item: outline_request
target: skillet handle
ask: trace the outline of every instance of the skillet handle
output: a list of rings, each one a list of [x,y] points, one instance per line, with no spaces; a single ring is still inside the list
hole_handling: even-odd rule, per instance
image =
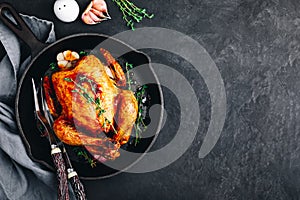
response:
[[[12,31],[29,46],[31,50],[31,54],[33,57],[39,53],[46,45],[38,40],[23,20],[13,7],[10,4],[6,3],[0,3],[0,18],[7,27]],[[5,15],[5,11],[8,11],[12,16],[16,22],[16,23],[10,19]]]

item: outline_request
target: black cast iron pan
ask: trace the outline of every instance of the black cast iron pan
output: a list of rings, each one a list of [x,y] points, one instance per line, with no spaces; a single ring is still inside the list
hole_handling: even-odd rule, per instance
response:
[[[47,138],[41,136],[35,124],[34,110],[32,94],[31,77],[38,81],[42,77],[49,68],[49,64],[55,61],[57,53],[67,50],[93,52],[100,47],[104,48],[111,52],[121,63],[127,62],[137,66],[143,65],[143,68],[134,73],[134,78],[138,84],[146,80],[153,80],[151,84],[147,84],[146,94],[147,98],[143,120],[146,124],[151,122],[152,132],[152,136],[140,139],[138,145],[133,142],[121,148],[127,151],[139,153],[135,156],[131,156],[127,158],[122,155],[114,161],[109,162],[117,162],[121,160],[118,164],[118,169],[114,169],[102,163],[97,163],[95,167],[91,167],[90,163],[84,158],[78,156],[76,151],[70,146],[67,150],[71,158],[72,162],[80,177],[84,179],[98,179],[112,176],[128,168],[141,159],[142,155],[148,151],[154,142],[161,127],[163,109],[161,109],[152,115],[150,120],[149,109],[152,105],[157,104],[163,105],[162,91],[155,74],[150,65],[149,57],[118,40],[102,34],[90,33],[72,35],[59,40],[51,44],[45,44],[37,40],[33,34],[11,5],[3,2],[0,6],[0,18],[12,31],[30,47],[31,51],[32,59],[19,82],[15,105],[17,122],[20,132],[28,151],[28,153],[33,160],[42,164],[53,171],[53,166],[49,151],[49,146]],[[16,25],[7,17],[6,12],[10,13],[16,22]],[[132,140],[136,139],[132,135]]]

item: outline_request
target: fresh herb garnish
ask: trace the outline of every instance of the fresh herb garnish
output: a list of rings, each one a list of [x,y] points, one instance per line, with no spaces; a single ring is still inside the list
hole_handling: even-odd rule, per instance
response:
[[[135,135],[135,145],[137,145],[141,137],[141,133],[146,130],[147,127],[144,122],[144,115],[143,117],[144,107],[141,105],[144,103],[143,100],[145,97],[147,87],[148,86],[144,85],[137,89],[136,93],[131,85],[135,82],[132,78],[132,76],[130,70],[134,68],[133,64],[126,62],[125,64],[127,80],[127,84],[128,90],[135,92],[135,95],[138,102],[138,112],[136,121],[134,125]]]
[[[83,149],[78,147],[74,147],[73,150],[76,154],[76,155],[85,158],[83,159],[87,161],[85,162],[88,162],[92,168],[96,167],[96,163],[97,163],[95,159],[89,156],[89,154]]]
[[[71,78],[65,77],[64,80],[68,82],[72,82],[73,80]]]
[[[134,125],[135,137],[135,144],[136,146],[139,142],[141,137],[141,133],[145,131],[147,128],[147,126],[144,122],[144,118],[143,114],[144,110],[143,102],[146,94],[147,86],[148,85],[144,85],[139,88],[135,91],[133,91],[133,89],[132,85],[134,82],[130,74],[130,70],[133,69],[133,65],[127,62],[125,64],[127,80],[127,84],[128,90],[130,90],[134,92],[138,103],[138,112],[136,121]],[[102,115],[106,112],[102,107],[101,105],[101,101],[100,97],[95,98],[90,96],[88,93],[87,88],[86,88],[81,84],[85,82],[89,84],[94,95],[96,96],[97,86],[97,84],[91,79],[86,76],[79,76],[77,80],[79,80],[79,82],[74,81],[73,79],[69,77],[65,77],[64,80],[68,82],[73,82],[76,88],[72,90],[72,92],[77,93],[86,99],[88,103],[94,104],[95,106],[95,110],[98,111],[98,117]],[[102,128],[106,127],[107,125],[111,125],[112,128],[114,133],[117,134],[117,130],[115,128],[112,124],[112,122],[105,117],[104,116],[104,121],[102,125]]]
[[[146,10],[138,7],[133,3],[129,0],[111,0],[116,3],[123,15],[123,20],[125,20],[127,26],[131,28],[133,30],[135,30],[134,25],[134,21],[138,23],[144,18],[148,18],[150,19],[154,17],[154,15],[152,14],[148,14]]]
[[[84,76],[80,76],[79,79],[82,82],[78,83],[71,78],[67,77],[63,79],[68,82],[73,82],[76,88],[77,89],[72,90],[72,92],[80,94],[80,95],[86,99],[88,103],[92,103],[96,105],[96,110],[101,110],[101,102],[99,97],[98,97],[95,99],[89,95],[87,89],[80,84],[85,81],[88,80],[92,81],[89,83],[93,83],[92,82],[93,81]],[[94,93],[95,96],[96,94],[96,90],[95,86],[91,84],[92,90]],[[102,113],[104,113],[103,110]]]
[[[143,112],[144,112],[142,104],[143,104],[143,99],[145,96],[147,87],[148,86],[144,85],[140,88],[139,88],[135,94],[138,102],[138,113],[135,125],[134,124],[135,132],[135,145],[137,145],[141,137],[141,133],[145,131],[147,129],[147,125],[144,123],[144,119]]]
[[[87,56],[89,53],[85,51],[84,52],[83,50],[79,52],[79,55],[82,56]]]
[[[52,64],[51,62],[49,66],[51,70],[53,70],[57,69],[57,67],[56,63],[52,62]]]
[[[95,99],[89,95],[87,89],[80,84],[87,81],[89,83],[94,94],[96,97],[96,83],[92,80],[85,76],[79,76],[80,83],[79,83],[68,77],[64,78],[65,81],[69,82],[73,82],[76,88],[77,89],[73,89],[72,92],[77,93],[86,99],[88,103],[94,104],[96,106],[95,110],[98,111],[98,117],[99,117],[105,113],[106,111],[102,108],[100,96]],[[112,128],[114,133],[117,134],[117,130],[115,128],[112,124],[112,122],[105,117],[104,118],[104,122],[102,128],[104,128],[107,124],[111,125]]]

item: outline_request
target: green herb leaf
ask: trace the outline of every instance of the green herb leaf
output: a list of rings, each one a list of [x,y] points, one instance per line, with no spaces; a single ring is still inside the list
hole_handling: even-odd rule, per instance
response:
[[[88,77],[84,76],[79,76],[80,81],[82,81],[86,79]]]
[[[79,55],[84,56],[88,55],[90,53],[88,53],[84,51],[81,51],[80,50]]]
[[[63,79],[68,82],[72,82],[74,81],[70,78],[67,77]]]
[[[100,105],[101,104],[100,97],[98,97],[95,99],[95,103],[98,105]]]
[[[51,70],[55,70],[57,68],[56,63],[52,62],[54,63],[50,63],[49,68],[50,66]]]

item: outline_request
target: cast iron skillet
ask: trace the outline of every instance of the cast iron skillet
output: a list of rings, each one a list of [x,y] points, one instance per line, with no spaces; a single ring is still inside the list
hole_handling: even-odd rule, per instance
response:
[[[35,123],[31,77],[38,81],[42,77],[49,68],[49,64],[55,61],[57,53],[69,49],[79,52],[83,50],[88,51],[92,50],[96,47],[103,47],[112,53],[112,55],[122,55],[117,58],[132,64],[135,66],[143,65],[143,69],[134,74],[134,78],[139,82],[143,82],[143,80],[154,80],[154,84],[148,84],[146,92],[148,96],[146,104],[146,112],[144,120],[149,124],[151,120],[151,127],[155,127],[154,132],[151,137],[142,138],[137,145],[128,145],[124,147],[127,151],[141,153],[133,157],[127,158],[121,155],[119,158],[110,162],[118,162],[118,159],[122,160],[120,163],[122,169],[113,169],[101,163],[97,163],[93,169],[85,159],[80,159],[73,151],[71,146],[68,149],[72,162],[80,177],[84,179],[97,179],[109,177],[115,175],[131,166],[139,160],[151,147],[154,142],[161,127],[162,117],[163,110],[161,109],[153,115],[149,116],[149,108],[155,104],[160,104],[163,108],[163,100],[161,88],[156,76],[151,67],[149,57],[118,40],[105,35],[89,33],[72,35],[59,40],[51,44],[45,44],[38,41],[28,27],[13,8],[7,2],[0,4],[0,18],[10,29],[30,47],[32,56],[32,60],[26,69],[19,83],[16,98],[15,106],[17,123],[22,137],[27,147],[29,156],[34,160],[42,164],[53,171],[53,166],[50,154],[50,147],[47,138],[41,137]],[[7,18],[5,12],[9,12],[13,17],[16,22],[16,24]]]

